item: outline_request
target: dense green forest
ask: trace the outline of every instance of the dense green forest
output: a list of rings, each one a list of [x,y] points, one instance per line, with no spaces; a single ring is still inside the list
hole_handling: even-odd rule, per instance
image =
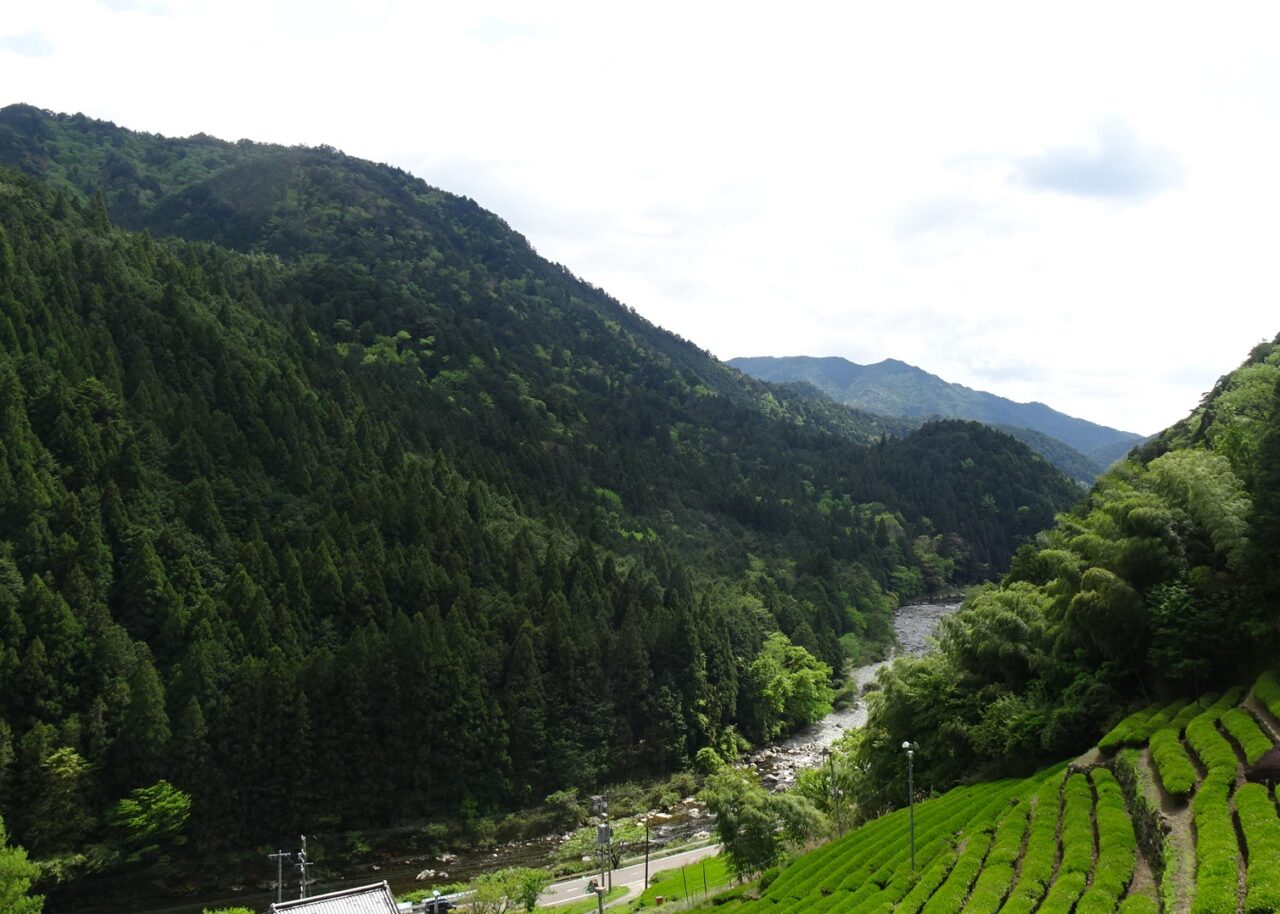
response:
[[[1222,378],[1190,417],[1154,438],[1098,480],[1089,497],[1018,551],[1003,581],[980,592],[942,625],[939,650],[920,659],[899,662],[886,674],[867,729],[846,747],[850,785],[872,809],[883,785],[900,777],[902,740],[918,741],[917,766],[923,783],[941,787],[978,776],[1020,771],[1085,750],[1127,705],[1192,696],[1245,679],[1275,665],[1280,643],[1280,340],[1258,345],[1240,368]]]
[[[16,106],[0,111],[0,160],[23,170],[0,170],[0,812],[11,838],[70,872],[150,859],[187,839],[205,855],[315,829],[478,815],[537,801],[555,789],[674,769],[707,745],[730,751],[798,723],[776,699],[786,665],[757,662],[766,648],[831,672],[890,638],[889,613],[901,600],[984,579],[1006,568],[1013,550],[1077,497],[1076,486],[1012,438],[971,422],[937,422],[899,438],[897,425],[803,392],[749,380],[541,257],[495,216],[394,169],[333,151],[138,135],[104,123]],[[166,790],[190,796],[188,820]]]

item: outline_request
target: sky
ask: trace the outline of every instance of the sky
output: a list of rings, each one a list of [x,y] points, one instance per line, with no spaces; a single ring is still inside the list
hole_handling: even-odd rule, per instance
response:
[[[498,213],[541,253],[717,356],[834,355],[862,363],[898,358],[956,382],[1146,435],[1177,421],[1257,343],[1280,334],[1280,4],[1267,3],[707,2],[392,2],[388,0],[6,0],[0,22],[0,100],[104,119],[140,131],[337,147],[350,154],[392,164]]]

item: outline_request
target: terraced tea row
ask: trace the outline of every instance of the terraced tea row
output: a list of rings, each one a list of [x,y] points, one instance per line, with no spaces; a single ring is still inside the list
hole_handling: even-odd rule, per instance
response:
[[[1009,780],[960,788],[915,805],[915,868],[911,859],[911,831],[907,809],[888,814],[797,860],[781,872],[758,900],[739,900],[719,909],[741,914],[1160,914],[1159,892],[1170,902],[1170,882],[1161,891],[1162,863],[1190,878],[1190,914],[1273,914],[1280,911],[1280,819],[1274,794],[1261,784],[1243,784],[1242,772],[1271,750],[1274,723],[1257,706],[1280,710],[1280,683],[1270,674],[1257,680],[1250,694],[1258,701],[1243,707],[1244,687],[1152,705],[1123,719],[1102,740],[1111,748],[1149,745],[1154,775],[1174,802],[1189,800],[1193,825],[1176,860],[1160,858],[1160,801],[1141,754],[1127,753],[1125,784],[1140,797],[1144,840],[1154,859],[1141,864],[1145,877],[1134,887],[1142,853],[1124,788],[1106,765],[1083,771],[1064,771],[1065,765],[1025,780]]]

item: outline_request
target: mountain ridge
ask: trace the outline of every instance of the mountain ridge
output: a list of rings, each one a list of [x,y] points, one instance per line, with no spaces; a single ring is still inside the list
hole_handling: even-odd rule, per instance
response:
[[[981,421],[1000,427],[1026,428],[1054,437],[1097,465],[1098,473],[1121,454],[1144,440],[1143,436],[1067,415],[1039,401],[1019,402],[953,382],[893,357],[865,366],[837,356],[816,357],[806,356],[772,357],[734,357],[726,363],[759,379],[773,381],[805,381],[819,388],[838,402],[881,414],[914,417],[940,416]]]

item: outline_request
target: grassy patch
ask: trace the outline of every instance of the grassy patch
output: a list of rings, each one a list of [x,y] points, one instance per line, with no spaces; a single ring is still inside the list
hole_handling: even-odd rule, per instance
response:
[[[658,896],[662,896],[665,903],[685,900],[687,884],[687,897],[698,899],[713,894],[716,890],[729,885],[733,877],[726,858],[721,854],[678,868],[664,871],[652,878],[650,884],[639,897],[632,907],[636,909],[652,906]]]

